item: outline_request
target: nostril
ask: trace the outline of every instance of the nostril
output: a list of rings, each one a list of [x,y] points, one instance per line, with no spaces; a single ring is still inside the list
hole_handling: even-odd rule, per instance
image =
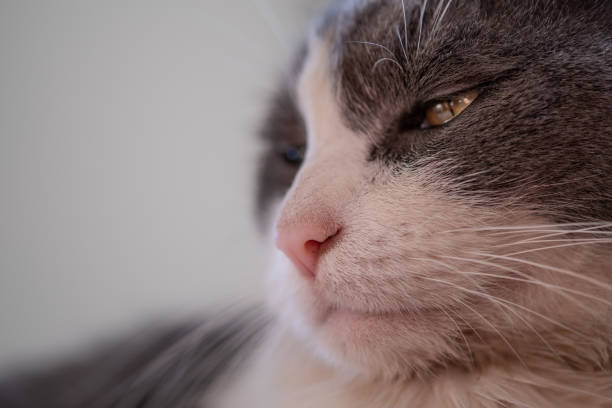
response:
[[[310,240],[306,242],[305,241],[304,247],[305,251],[313,256],[318,257],[321,245],[321,243],[315,240]]]
[[[279,227],[277,231],[277,247],[283,251],[305,277],[313,279],[316,275],[317,266],[321,251],[321,246],[330,239],[338,234],[336,229],[331,235],[329,225],[296,225],[285,227]]]
[[[320,245],[327,243],[334,238],[340,234],[341,230],[342,229],[338,228],[333,233],[328,235],[326,239],[322,242],[321,241]]]

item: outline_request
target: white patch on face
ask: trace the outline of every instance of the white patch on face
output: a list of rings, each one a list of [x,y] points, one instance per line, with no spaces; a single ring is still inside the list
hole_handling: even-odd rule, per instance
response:
[[[305,161],[284,201],[276,205],[277,225],[292,224],[325,218],[331,227],[341,220],[342,215],[336,203],[349,201],[356,195],[356,183],[360,183],[364,169],[362,164],[365,153],[366,144],[362,137],[356,135],[346,128],[342,122],[335,99],[331,91],[327,46],[316,39],[304,65],[297,87],[299,106],[307,127],[308,147]],[[295,299],[313,299],[308,286],[299,276],[297,269],[281,251],[275,248],[268,281],[269,305],[294,331],[307,341],[312,340],[312,316],[319,313],[317,302],[301,301]]]
[[[278,212],[277,227],[288,228],[311,223],[329,226],[330,231],[341,230],[337,237],[322,249],[315,280],[306,280],[279,250],[275,255],[269,281],[269,299],[271,307],[289,327],[314,348],[319,355],[336,364],[370,374],[390,376],[409,375],[449,361],[469,366],[476,355],[485,360],[495,357],[519,359],[522,344],[537,353],[549,352],[551,345],[560,342],[567,348],[567,327],[588,325],[611,310],[588,299],[580,299],[583,309],[575,311],[574,299],[550,287],[568,287],[600,296],[586,281],[551,272],[550,268],[580,270],[590,268],[588,249],[520,253],[520,262],[500,258],[518,249],[533,248],[529,244],[516,247],[516,235],[499,233],[507,230],[480,228],[525,227],[551,223],[515,209],[509,212],[451,193],[453,185],[441,175],[444,169],[431,164],[396,175],[382,165],[367,161],[369,135],[355,134],[343,124],[330,73],[329,48],[323,40],[314,38],[298,84],[299,104],[308,129],[308,149],[305,161]],[[594,269],[593,274],[603,275],[603,271]],[[534,265],[547,265],[548,269]]]

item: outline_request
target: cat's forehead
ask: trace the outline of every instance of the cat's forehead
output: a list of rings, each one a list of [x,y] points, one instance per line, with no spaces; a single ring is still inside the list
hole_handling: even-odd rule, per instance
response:
[[[336,96],[346,124],[354,130],[368,134],[384,132],[384,124],[416,103],[443,96],[491,81],[527,64],[534,64],[562,41],[563,19],[570,13],[556,1],[527,2],[521,1],[479,1],[441,0],[437,1],[417,0],[351,0],[336,3],[320,21],[316,30],[316,41],[310,41],[311,55],[318,52],[311,49],[324,43],[328,53],[328,68]]]
[[[398,115],[415,101],[439,93],[460,90],[482,80],[489,72],[483,72],[483,66],[475,54],[486,55],[487,50],[475,41],[482,23],[474,23],[478,8],[472,3],[441,1],[436,4],[412,0],[394,0],[370,1],[344,1],[335,4],[320,22],[317,28],[315,38],[310,40],[309,55],[317,55],[320,51],[315,48],[325,47],[328,54],[326,60],[331,82],[346,123],[354,130],[370,134],[381,132],[375,126],[385,122],[386,118]],[[498,60],[498,71],[508,69]]]

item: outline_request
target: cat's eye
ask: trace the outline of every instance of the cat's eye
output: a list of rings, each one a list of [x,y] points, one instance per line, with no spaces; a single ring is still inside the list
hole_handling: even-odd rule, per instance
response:
[[[281,154],[284,160],[288,163],[292,165],[299,165],[303,162],[305,154],[306,146],[290,146],[282,150]]]
[[[446,100],[438,101],[426,107],[425,114],[425,120],[421,127],[433,127],[440,126],[450,121],[462,113],[478,96],[478,90],[469,90],[471,91],[464,92]]]

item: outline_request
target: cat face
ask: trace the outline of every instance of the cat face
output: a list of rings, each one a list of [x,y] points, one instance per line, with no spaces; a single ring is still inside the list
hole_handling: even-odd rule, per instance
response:
[[[262,132],[269,145],[260,173],[260,208],[273,214],[279,250],[271,276],[270,301],[276,312],[321,356],[336,364],[372,375],[397,376],[421,375],[447,366],[476,367],[497,360],[512,360],[527,365],[531,356],[548,356],[575,366],[596,367],[608,365],[612,330],[611,270],[612,168],[612,59],[611,6],[606,2],[534,1],[426,2],[390,0],[337,2],[318,23],[273,104]]]

